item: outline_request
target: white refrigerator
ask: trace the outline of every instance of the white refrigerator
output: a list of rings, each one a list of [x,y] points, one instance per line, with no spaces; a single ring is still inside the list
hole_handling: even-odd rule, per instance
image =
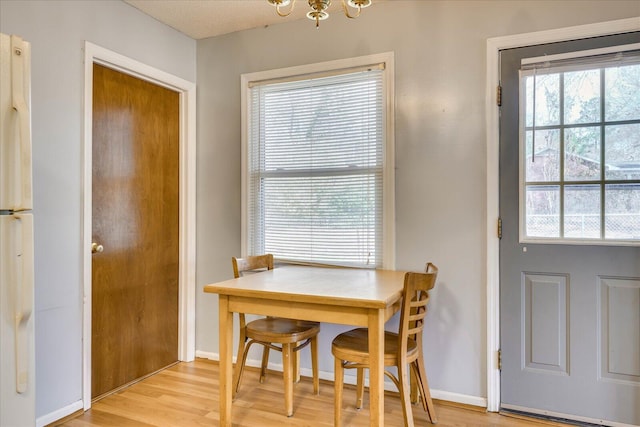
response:
[[[17,36],[0,34],[0,427],[26,427],[35,425],[35,351],[33,307],[34,303],[33,228],[30,93],[30,44]]]

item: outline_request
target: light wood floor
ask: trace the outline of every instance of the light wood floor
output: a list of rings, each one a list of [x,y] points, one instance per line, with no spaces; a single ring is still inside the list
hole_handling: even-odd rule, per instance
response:
[[[114,427],[169,426],[174,427],[189,426],[215,426],[219,425],[218,406],[218,363],[198,359],[190,363],[180,363],[114,394],[95,402],[91,410],[60,425],[71,427],[102,426]],[[320,396],[313,395],[312,383],[309,378],[303,378],[294,388],[294,414],[290,419],[283,415],[284,400],[281,374],[269,373],[264,384],[259,383],[257,370],[249,368],[245,373],[241,387],[233,406],[233,424],[242,427],[295,426],[333,426],[333,383],[321,381]],[[530,427],[537,425],[551,425],[560,426],[561,424],[518,419],[467,407],[435,401],[439,427],[486,426]],[[355,391],[354,387],[346,386],[344,393],[343,426],[369,426],[368,400],[365,392],[365,408],[359,411],[354,410]],[[403,426],[403,417],[397,393],[387,393],[385,400],[385,427]],[[428,426],[427,416],[418,404],[413,407],[415,424],[421,426]]]

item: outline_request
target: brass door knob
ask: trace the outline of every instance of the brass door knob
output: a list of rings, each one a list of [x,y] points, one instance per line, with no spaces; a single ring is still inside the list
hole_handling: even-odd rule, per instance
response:
[[[103,246],[95,242],[93,242],[91,248],[91,252],[94,253],[99,253],[103,252],[104,248]]]

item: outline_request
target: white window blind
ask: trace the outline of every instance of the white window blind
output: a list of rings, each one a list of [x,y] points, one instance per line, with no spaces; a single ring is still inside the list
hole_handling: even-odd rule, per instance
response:
[[[247,222],[249,253],[273,253],[278,259],[287,261],[365,267],[381,267],[383,247],[383,176],[385,107],[383,85],[383,70],[377,66],[358,71],[289,81],[261,82],[249,88],[249,121]]]

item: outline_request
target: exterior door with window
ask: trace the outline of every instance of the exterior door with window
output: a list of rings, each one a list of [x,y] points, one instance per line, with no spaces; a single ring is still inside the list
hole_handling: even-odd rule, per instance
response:
[[[500,212],[503,233],[500,245],[500,292],[502,364],[501,379],[501,408],[614,425],[640,425],[640,52],[603,56],[603,51],[591,51],[609,46],[640,43],[640,32],[501,51],[502,104],[500,112]],[[588,58],[565,53],[591,50]]]

